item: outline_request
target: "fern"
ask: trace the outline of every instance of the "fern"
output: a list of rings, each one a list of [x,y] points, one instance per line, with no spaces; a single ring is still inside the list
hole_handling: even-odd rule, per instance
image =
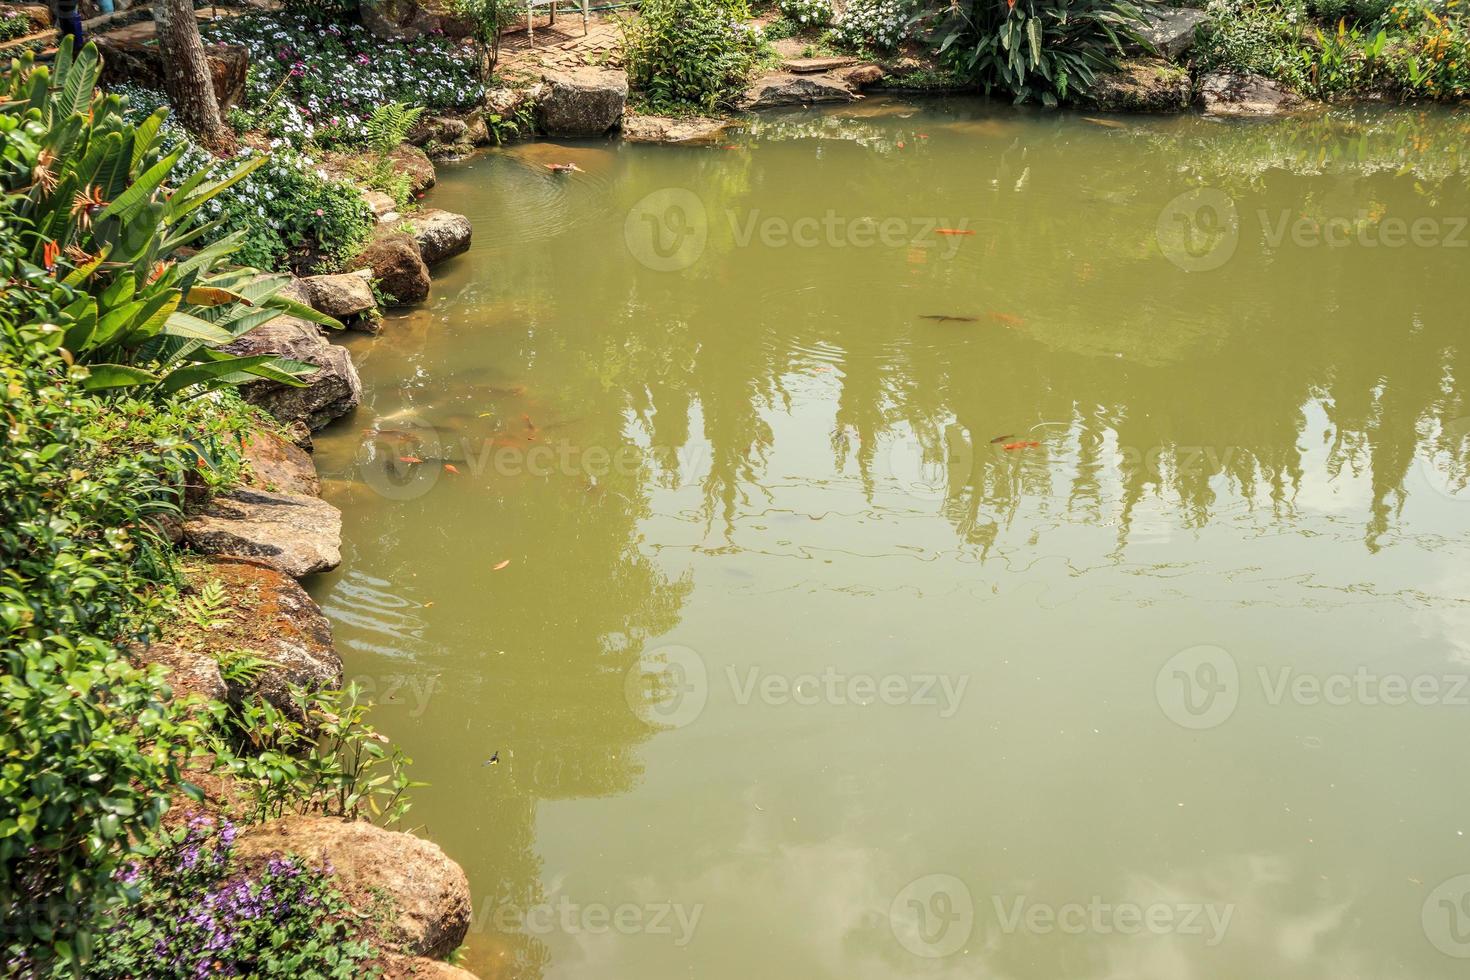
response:
[[[222,678],[229,684],[242,687],[253,687],[269,668],[275,665],[270,661],[262,659],[242,651],[229,651],[219,657],[219,665]]]
[[[223,583],[217,579],[210,579],[199,586],[195,594],[184,598],[180,603],[180,614],[194,625],[201,630],[212,630],[217,628],[229,618],[225,612],[227,597]]]
[[[380,157],[386,156],[405,139],[424,113],[424,107],[411,107],[399,102],[390,102],[377,107],[367,123],[365,132],[369,148]]]

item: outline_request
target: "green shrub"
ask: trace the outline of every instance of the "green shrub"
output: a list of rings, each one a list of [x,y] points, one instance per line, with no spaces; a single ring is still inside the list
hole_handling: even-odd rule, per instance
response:
[[[1209,20],[1194,56],[1205,71],[1221,69],[1261,75],[1278,80],[1298,89],[1306,88],[1309,57],[1303,46],[1300,16],[1295,9],[1288,10],[1275,3],[1256,3],[1251,0],[1211,0],[1207,9]]]
[[[1049,106],[1090,88],[1097,74],[1115,68],[1125,40],[1134,38],[1142,16],[1129,0],[1011,0],[1007,3],[964,0],[946,12],[947,32],[940,50],[948,55],[950,67],[973,79],[988,92],[996,89],[1010,94],[1019,102],[1037,99]]]
[[[130,667],[114,640],[141,632],[160,601],[153,584],[168,577],[167,556],[150,520],[175,506],[173,488],[192,454],[181,440],[119,438],[119,410],[83,393],[58,353],[59,331],[11,324],[0,313],[0,384],[5,392],[5,425],[0,427],[0,756],[0,915],[5,923],[4,958],[32,964],[86,959],[99,916],[125,897],[112,873],[156,825],[189,747],[201,734],[171,703],[160,675]]]
[[[909,0],[851,0],[832,31],[832,39],[845,48],[862,52],[875,51],[886,52],[894,50],[900,43],[908,38],[919,17],[915,7]]]
[[[834,13],[830,0],[779,0],[777,5],[784,18],[796,26],[798,30],[812,28],[824,27],[833,21]],[[765,36],[770,37],[769,30]]]
[[[1344,19],[1350,22],[1373,24],[1379,21],[1392,4],[1393,0],[1309,0],[1307,7],[1314,17],[1334,25]]]
[[[651,108],[661,111],[712,111],[731,102],[742,88],[755,63],[761,45],[758,30],[746,23],[748,12],[739,0],[644,0],[637,20],[625,28],[626,40],[625,60],[631,83]]]

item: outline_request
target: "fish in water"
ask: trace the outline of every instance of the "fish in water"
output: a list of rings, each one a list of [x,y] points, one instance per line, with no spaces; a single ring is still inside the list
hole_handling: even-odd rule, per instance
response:
[[[995,437],[990,440],[990,444],[999,444],[1015,438],[1014,434],[1006,434]]]
[[[547,163],[546,168],[554,173],[560,173],[583,172],[575,163]]]
[[[1003,444],[1001,448],[1006,451],[1012,451],[1031,448],[1040,448],[1040,443],[1036,441],[1028,441],[1030,440]]]
[[[1093,117],[1082,117],[1082,121],[1106,128],[1113,128],[1120,129],[1127,128],[1125,124],[1116,120]]]
[[[1025,321],[1021,317],[1011,314],[995,311],[989,311],[988,316],[996,322],[1009,327],[1014,327],[1022,325]]]
[[[950,236],[973,236],[976,231],[968,229],[942,228],[938,228],[934,230],[936,234]]]
[[[963,315],[933,314],[924,314],[920,318],[940,322],[976,322],[979,317]]]

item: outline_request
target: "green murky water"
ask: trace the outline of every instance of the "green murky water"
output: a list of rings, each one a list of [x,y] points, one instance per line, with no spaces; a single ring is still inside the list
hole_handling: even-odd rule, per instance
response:
[[[474,219],[474,249],[439,269],[431,302],[350,343],[367,387],[361,410],[319,437],[318,461],[346,518],[345,564],[315,585],[351,674],[376,687],[379,723],[416,759],[416,822],[468,870],[478,905],[466,962],[485,977],[1433,978],[1462,976],[1470,950],[1470,601],[1469,192],[1459,151],[1470,143],[1470,114],[1364,110],[1308,120],[1223,124],[1192,118],[1097,120],[972,103],[873,102],[768,118],[716,148],[527,145],[444,168],[429,201]]]

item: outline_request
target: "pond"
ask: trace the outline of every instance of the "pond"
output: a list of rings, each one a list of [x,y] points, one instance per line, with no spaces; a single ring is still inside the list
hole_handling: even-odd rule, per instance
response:
[[[879,100],[764,117],[711,147],[531,143],[446,166],[426,202],[470,215],[474,247],[438,270],[430,303],[389,319],[381,336],[348,338],[366,384],[362,408],[317,439],[326,496],[345,511],[343,567],[314,583],[349,670],[380,704],[375,717],[426,780],[409,818],[467,869],[477,904],[465,964],[485,977],[1416,978],[1461,977],[1470,940],[1470,776],[1465,760],[1470,670],[1470,228],[1470,112],[1358,109],[1271,123],[1034,112],[977,101]]]

